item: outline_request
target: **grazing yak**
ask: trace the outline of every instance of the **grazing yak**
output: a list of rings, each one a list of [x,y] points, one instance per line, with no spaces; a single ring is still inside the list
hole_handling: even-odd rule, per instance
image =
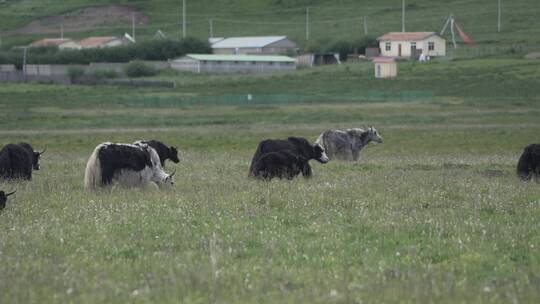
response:
[[[327,154],[330,159],[338,159],[350,161],[358,161],[360,157],[360,151],[368,145],[372,141],[379,143],[383,143],[383,139],[375,128],[371,126],[366,130],[359,128],[348,129],[344,131],[340,130],[328,130],[323,132],[315,142],[319,144],[324,148]]]
[[[253,177],[259,176],[259,172],[255,171],[255,165],[259,159],[268,153],[283,151],[288,151],[295,156],[304,158],[307,161],[314,159],[321,163],[325,163],[328,162],[328,158],[325,153],[324,149],[318,144],[311,145],[305,138],[299,137],[289,137],[285,140],[278,140],[268,139],[260,142],[252,159],[249,171],[249,175]]]
[[[523,152],[519,159],[517,166],[517,173],[520,178],[524,181],[529,181],[532,177],[534,175],[537,182],[540,181],[540,144],[531,144],[524,148]]]
[[[17,144],[9,144],[3,147],[0,151],[0,178],[7,180],[21,179],[26,180],[32,180],[32,170],[39,170],[40,166],[39,162],[42,154],[46,151],[44,150],[41,152],[34,151],[30,144],[26,143],[21,143]]]
[[[168,158],[169,159],[175,163],[177,163],[181,160],[179,160],[178,152],[177,148],[172,146],[170,147],[166,145],[162,142],[155,140],[139,140],[141,141],[137,141],[133,144],[138,145],[146,144],[149,146],[155,149],[158,154],[160,159],[161,165],[163,167],[165,166],[165,162]]]
[[[270,180],[275,177],[282,179],[285,178],[291,180],[301,173],[306,178],[311,177],[312,173],[311,168],[306,158],[294,154],[289,151],[285,150],[282,151],[266,153],[256,161],[253,167],[252,174],[255,177]]]
[[[6,207],[7,197],[8,197],[16,192],[17,191],[14,191],[10,193],[5,193],[4,191],[0,191],[0,211],[4,209]]]
[[[116,180],[120,185],[128,187],[145,187],[149,185],[153,182],[160,186],[169,185],[173,184],[172,178],[174,174],[169,175],[164,172],[160,162],[159,156],[153,148],[145,144],[136,145],[106,142],[101,144],[96,147],[89,159],[86,168],[84,180],[86,189],[92,190],[109,185]]]

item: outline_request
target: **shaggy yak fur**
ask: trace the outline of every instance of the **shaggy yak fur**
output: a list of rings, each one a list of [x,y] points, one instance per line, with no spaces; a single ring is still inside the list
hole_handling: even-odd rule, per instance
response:
[[[158,154],[160,159],[161,165],[163,167],[165,166],[165,162],[168,158],[169,159],[175,163],[177,163],[181,160],[179,160],[178,152],[177,148],[172,146],[170,147],[166,145],[162,142],[155,140],[141,140],[135,142],[134,145],[146,144],[151,147],[155,149]]]
[[[32,170],[40,170],[39,160],[44,152],[37,152],[27,143],[20,143],[18,144],[9,144],[3,147],[0,151],[0,178],[7,180],[21,179],[26,180],[32,180]]]
[[[307,159],[301,156],[295,155],[288,151],[279,151],[277,152],[271,152],[265,154],[254,164],[252,174],[255,177],[261,178],[266,180],[270,180],[275,177],[288,179],[290,180],[302,173],[305,178],[309,178],[312,174],[310,166]]]
[[[163,171],[158,154],[153,148],[143,144],[137,145],[110,143],[104,143],[97,146],[88,161],[85,173],[85,187],[91,190],[111,184],[115,179],[124,186],[131,187],[144,187],[153,182],[159,185],[168,184],[172,184],[172,175],[168,175]]]
[[[344,131],[340,130],[328,130],[323,132],[316,141],[316,143],[320,144],[324,149],[330,160],[331,159],[337,159],[351,161],[358,161],[360,157],[360,152],[372,141],[379,143],[383,143],[383,139],[375,128],[370,127],[366,130],[359,128],[348,129]]]
[[[540,181],[540,144],[531,144],[524,148],[524,150],[518,162],[517,167],[517,173],[520,178],[524,181],[528,181],[534,176],[537,182]]]
[[[4,191],[0,191],[0,211],[2,210],[6,207],[7,197],[8,197],[16,192],[16,191],[11,192],[6,194]]]
[[[285,140],[280,140],[268,139],[260,142],[250,164],[249,175],[254,177],[258,174],[253,170],[256,163],[264,154],[282,151],[288,151],[296,156],[302,157],[308,161],[314,159],[321,163],[325,163],[328,162],[328,158],[325,153],[324,149],[319,144],[311,145],[305,138],[299,137],[289,137]]]

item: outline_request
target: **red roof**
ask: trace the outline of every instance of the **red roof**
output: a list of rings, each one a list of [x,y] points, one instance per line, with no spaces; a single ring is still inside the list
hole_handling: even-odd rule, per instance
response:
[[[395,59],[392,57],[374,57],[372,60],[373,62],[378,63],[390,63],[395,62]]]
[[[71,41],[71,39],[51,38],[45,38],[47,39],[42,39],[34,42],[29,45],[31,47],[35,47],[54,46],[58,46],[64,43]]]
[[[98,46],[104,44],[113,40],[118,39],[117,37],[91,37],[87,38],[78,42],[79,45],[84,46]]]
[[[423,40],[431,36],[436,35],[436,33],[434,32],[389,32],[378,38],[378,40],[383,41],[408,41]]]

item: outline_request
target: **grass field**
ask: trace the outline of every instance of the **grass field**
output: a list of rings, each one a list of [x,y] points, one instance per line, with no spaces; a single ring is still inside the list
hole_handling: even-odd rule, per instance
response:
[[[175,89],[145,89],[36,85],[0,85],[0,143],[30,141],[37,149],[48,149],[31,183],[0,183],[1,190],[18,189],[0,216],[0,303],[38,303],[61,302],[88,303],[148,302],[167,303],[457,303],[535,303],[540,296],[540,184],[521,182],[515,176],[515,165],[524,145],[540,141],[539,63],[510,57],[423,64],[400,63],[400,77],[389,81],[371,80],[371,67],[359,64],[261,76],[212,76],[169,73],[161,76],[178,81]],[[310,180],[259,182],[246,178],[250,157],[260,139],[302,135],[312,141],[325,129],[364,126],[373,123],[386,142],[366,148],[360,163],[331,162],[325,165],[313,163],[314,177]],[[85,163],[93,148],[102,141],[130,142],[144,138],[158,138],[180,147],[182,162],[166,166],[168,173],[177,168],[175,188],[166,191],[113,188],[97,193],[86,193],[82,185]],[[253,93],[253,102],[247,103],[245,95]]]
[[[319,0],[232,0],[226,1],[199,0],[187,2],[187,35],[207,39],[210,33],[209,19],[213,20],[214,36],[287,35],[302,46],[334,39],[351,39],[360,37],[364,34],[363,18],[368,17],[368,34],[377,36],[389,31],[401,31],[401,1],[389,0],[366,0],[362,1],[350,0],[329,1]],[[407,17],[406,30],[411,31],[440,31],[449,15],[454,14],[466,33],[479,42],[484,44],[539,43],[540,23],[536,13],[540,7],[537,0],[504,1],[502,5],[502,31],[497,33],[497,1],[477,0],[470,1],[456,0],[446,1],[408,0],[407,5]],[[181,36],[181,1],[171,0],[130,0],[118,1],[104,0],[100,1],[74,0],[66,2],[59,2],[55,0],[11,0],[0,4],[0,32],[18,28],[40,17],[65,13],[71,10],[92,5],[123,4],[134,6],[149,16],[149,23],[137,27],[137,38],[151,37],[159,28],[170,37],[177,38]],[[78,38],[90,35],[121,35],[125,32],[131,33],[131,23],[119,24],[108,20],[97,29],[84,32],[72,32],[66,27],[67,36]],[[23,44],[38,38],[38,36],[3,36],[4,45]],[[310,40],[306,42],[305,25],[305,17],[306,7],[310,7]]]

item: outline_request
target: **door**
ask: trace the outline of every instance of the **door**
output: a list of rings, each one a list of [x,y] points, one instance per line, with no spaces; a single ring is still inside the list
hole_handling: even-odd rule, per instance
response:
[[[376,76],[377,78],[381,78],[381,66],[382,65],[378,64],[376,66]]]
[[[401,57],[402,55],[402,45],[400,44],[398,44],[398,57]]]

